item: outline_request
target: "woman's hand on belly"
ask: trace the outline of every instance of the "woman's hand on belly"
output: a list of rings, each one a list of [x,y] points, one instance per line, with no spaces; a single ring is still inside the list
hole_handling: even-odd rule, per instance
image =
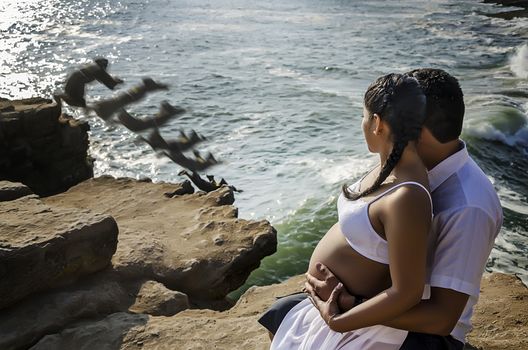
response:
[[[315,294],[323,301],[327,301],[335,287],[341,282],[333,273],[332,271],[323,264],[318,262],[315,267],[319,274],[320,280],[309,273],[306,273],[306,279],[305,288],[308,293],[313,295]],[[337,301],[339,308],[342,312],[349,310],[356,304],[356,297],[349,293],[347,289],[343,287],[342,291],[339,294]]]
[[[310,292],[308,296],[309,299],[312,303],[319,311],[320,315],[330,328],[332,329],[331,324],[334,318],[343,312],[339,310],[338,299],[344,288],[342,283],[338,283],[331,293],[327,301],[323,301],[316,293]]]
[[[332,291],[337,285],[341,281],[323,264],[318,261],[315,265],[315,268],[318,273],[315,278],[310,272],[306,273],[307,282],[308,282],[316,294],[324,301],[328,300]],[[310,281],[314,281],[314,280],[318,282],[311,285]]]

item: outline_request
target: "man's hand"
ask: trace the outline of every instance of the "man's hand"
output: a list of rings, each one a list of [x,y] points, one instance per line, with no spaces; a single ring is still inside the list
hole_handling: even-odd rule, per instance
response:
[[[305,283],[305,287],[308,293],[317,295],[322,301],[327,301],[330,297],[331,293],[340,282],[338,278],[324,265],[321,263],[317,263],[315,267],[319,273],[324,278],[321,280],[306,272],[306,277],[307,283]],[[343,312],[353,308],[356,302],[356,298],[353,296],[343,287],[341,292],[339,293],[337,302],[339,307]]]

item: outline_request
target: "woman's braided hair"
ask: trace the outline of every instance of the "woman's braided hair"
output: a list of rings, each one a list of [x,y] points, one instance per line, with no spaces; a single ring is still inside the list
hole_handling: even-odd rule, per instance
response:
[[[416,79],[402,74],[389,74],[379,78],[370,85],[364,96],[364,105],[371,118],[375,113],[383,120],[389,124],[392,134],[393,147],[392,151],[383,165],[377,178],[373,185],[359,193],[351,191],[346,184],[343,185],[342,190],[345,197],[351,200],[355,200],[368,195],[376,191],[386,179],[392,171],[400,159],[407,144],[419,138],[425,118],[426,99]]]

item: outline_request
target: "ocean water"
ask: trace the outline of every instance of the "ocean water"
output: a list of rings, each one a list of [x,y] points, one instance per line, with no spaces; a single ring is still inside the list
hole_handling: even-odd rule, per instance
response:
[[[105,56],[111,61],[110,72],[124,79],[128,88],[147,75],[171,85],[170,91],[153,94],[128,110],[141,116],[155,114],[162,99],[184,107],[190,111],[161,130],[168,138],[193,128],[210,139],[197,148],[203,152],[209,151],[224,162],[208,171],[245,191],[235,196],[241,218],[269,220],[278,231],[279,251],[266,259],[234,297],[251,285],[270,284],[305,271],[309,257],[316,243],[337,218],[335,204],[342,183],[353,181],[375,164],[375,157],[367,152],[360,129],[363,92],[377,76],[391,72],[403,72],[418,67],[443,68],[458,77],[464,91],[467,109],[463,135],[473,156],[497,188],[505,213],[504,225],[487,265],[487,270],[516,273],[528,283],[528,118],[528,19],[503,20],[487,17],[486,13],[502,11],[506,8],[474,1],[435,0],[429,1],[362,1],[312,0],[272,1],[82,0],[2,0],[0,6],[0,97],[15,98],[50,95],[62,87],[65,77],[75,66],[90,61],[93,56]],[[91,153],[95,160],[95,173],[176,182],[184,179],[177,175],[180,168],[166,159],[158,157],[127,130],[106,124],[77,110],[69,110],[77,117],[89,120],[91,127]],[[88,100],[96,100],[114,93],[94,84],[87,89]]]

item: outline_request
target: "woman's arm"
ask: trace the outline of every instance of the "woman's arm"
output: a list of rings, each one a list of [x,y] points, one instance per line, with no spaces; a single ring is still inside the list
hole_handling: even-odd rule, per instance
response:
[[[393,193],[385,198],[380,219],[384,227],[389,249],[389,264],[392,286],[374,297],[340,315],[337,305],[337,301],[342,286],[335,289],[333,295],[325,303],[317,297],[311,296],[312,300],[331,329],[340,332],[344,332],[383,323],[393,319],[418,303],[421,299],[425,282],[427,235],[431,221],[431,206],[427,194],[420,188],[406,186],[398,189]]]

